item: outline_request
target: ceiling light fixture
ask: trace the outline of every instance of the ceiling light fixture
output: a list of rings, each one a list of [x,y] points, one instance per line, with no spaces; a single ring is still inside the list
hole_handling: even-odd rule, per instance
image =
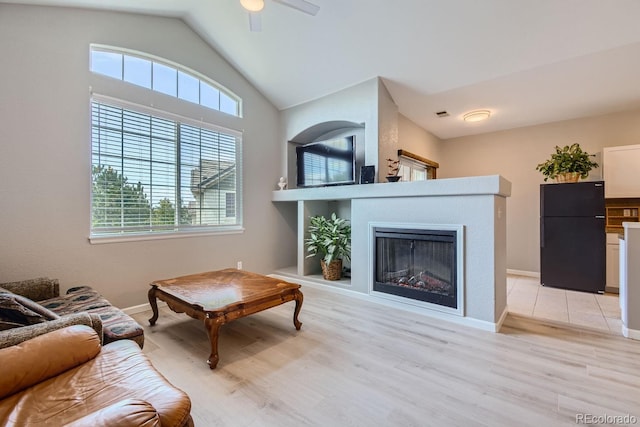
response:
[[[241,5],[248,11],[251,12],[257,12],[261,11],[264,7],[264,0],[240,0]]]
[[[485,120],[489,118],[491,114],[492,113],[488,110],[474,110],[463,115],[463,120],[466,122],[476,122]]]

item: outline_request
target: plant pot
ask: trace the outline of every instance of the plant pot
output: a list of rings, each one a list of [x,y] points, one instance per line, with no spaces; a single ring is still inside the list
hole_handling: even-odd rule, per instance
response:
[[[386,178],[388,182],[395,182],[399,181],[401,177],[396,175],[397,176],[387,176]]]
[[[324,280],[338,280],[341,278],[342,268],[342,259],[332,260],[328,266],[323,259],[321,262],[321,266]]]
[[[576,172],[566,172],[568,173],[563,173],[559,174],[555,177],[555,181],[558,183],[577,182],[580,178],[580,173]]]

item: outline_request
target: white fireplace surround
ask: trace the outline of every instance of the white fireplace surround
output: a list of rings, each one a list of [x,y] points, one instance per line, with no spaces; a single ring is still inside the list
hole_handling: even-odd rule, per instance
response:
[[[508,311],[506,303],[506,199],[511,193],[511,183],[499,175],[428,180],[427,181],[369,184],[274,191],[272,195],[273,202],[278,204],[291,225],[296,245],[289,250],[295,253],[291,264],[278,269],[273,273],[298,280],[302,283],[392,306],[428,316],[491,331],[498,331]],[[416,302],[407,303],[407,298],[402,298],[402,302],[371,292],[373,270],[371,242],[372,224],[397,224],[442,229],[446,226],[463,227],[457,238],[462,239],[463,245],[458,244],[462,254],[458,267],[464,269],[458,274],[464,290],[458,293],[462,299],[459,312],[444,312],[441,307],[417,306]],[[333,212],[352,221],[351,277],[336,281],[322,281],[318,260],[307,256],[304,242],[310,215],[329,215]]]
[[[397,303],[406,304],[425,309],[461,316],[465,316],[464,307],[464,263],[464,225],[460,224],[435,224],[413,223],[381,222],[369,222],[369,234],[368,247],[369,251],[368,286],[368,290],[370,295],[380,298],[388,299]],[[387,228],[401,230],[413,229],[435,231],[456,231],[456,283],[457,309],[423,301],[416,300],[372,290],[375,280],[375,230],[378,228]]]

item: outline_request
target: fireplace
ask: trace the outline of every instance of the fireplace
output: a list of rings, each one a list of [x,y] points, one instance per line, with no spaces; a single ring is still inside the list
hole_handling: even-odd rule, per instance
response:
[[[449,310],[461,313],[461,280],[458,266],[461,240],[461,230],[456,227],[444,226],[440,229],[383,227],[373,227],[373,292],[399,297],[437,306]]]

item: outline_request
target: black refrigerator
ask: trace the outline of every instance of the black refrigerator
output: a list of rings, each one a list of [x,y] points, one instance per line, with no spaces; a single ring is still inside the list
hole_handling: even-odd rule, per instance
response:
[[[573,290],[603,293],[605,288],[606,274],[606,261],[605,256],[606,246],[604,181],[589,181],[576,183],[542,184],[540,188],[540,239],[541,285]]]

